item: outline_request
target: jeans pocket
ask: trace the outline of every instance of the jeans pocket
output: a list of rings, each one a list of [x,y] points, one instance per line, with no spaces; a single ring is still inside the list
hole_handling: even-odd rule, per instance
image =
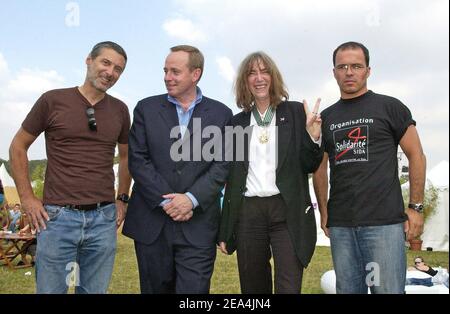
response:
[[[58,206],[50,205],[45,205],[44,207],[49,217],[50,221],[55,220],[60,215],[62,211],[62,207]]]
[[[108,221],[115,221],[117,216],[115,203],[112,204],[108,205],[100,208],[99,210],[103,218],[107,220]]]

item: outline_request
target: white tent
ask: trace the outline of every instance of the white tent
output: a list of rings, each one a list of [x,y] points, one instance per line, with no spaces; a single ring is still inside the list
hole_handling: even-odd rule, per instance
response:
[[[15,187],[15,185],[14,181],[8,173],[4,164],[3,163],[0,167],[0,178],[4,187]]]
[[[6,199],[8,203],[13,203],[11,204],[20,203],[19,195],[18,194],[14,181],[8,173],[4,164],[3,163],[0,167],[0,178],[2,182],[4,189]]]
[[[427,183],[432,185],[437,188],[439,194],[437,207],[434,214],[430,217],[427,220],[424,227],[424,232],[421,238],[423,241],[422,247],[425,248],[430,247],[435,251],[449,251],[449,165],[448,161],[442,161],[427,173]]]
[[[442,161],[427,173],[427,188],[431,185],[438,189],[439,194],[438,203],[435,213],[430,217],[427,220],[424,227],[424,233],[422,236],[423,243],[422,247],[425,249],[429,247],[436,251],[449,251],[449,163],[446,161]],[[317,246],[329,246],[330,244],[329,238],[325,236],[324,232],[320,227],[320,216],[314,191],[312,180],[309,180],[309,186],[311,198],[315,210],[317,233]],[[402,189],[409,189],[409,184],[408,182],[402,185]]]
[[[427,173],[426,188],[427,190],[431,185],[438,190],[438,203],[433,215],[429,217],[425,223],[424,232],[421,238],[423,240],[422,249],[431,248],[435,251],[449,251],[449,164],[446,160],[442,161]],[[409,182],[407,182],[402,185],[402,190],[409,190]]]
[[[444,160],[437,165],[429,171],[427,175],[427,179],[433,184],[433,186],[439,189],[448,189],[449,183],[449,165],[448,161]]]

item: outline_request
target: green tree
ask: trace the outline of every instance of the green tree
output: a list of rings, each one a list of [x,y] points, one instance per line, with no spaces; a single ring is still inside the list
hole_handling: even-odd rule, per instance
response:
[[[46,164],[38,164],[33,170],[32,175],[31,173],[31,178],[33,189],[34,194],[39,198],[41,199],[43,198],[44,180],[46,168]]]

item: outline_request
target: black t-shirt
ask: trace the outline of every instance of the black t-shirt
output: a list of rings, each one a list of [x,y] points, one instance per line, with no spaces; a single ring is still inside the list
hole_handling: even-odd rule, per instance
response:
[[[345,227],[385,225],[399,223],[405,221],[407,217],[405,213],[398,173],[398,167],[397,154],[399,142],[409,126],[415,123],[408,108],[397,99],[369,91],[363,95],[352,99],[342,99],[322,112],[322,128],[325,151],[329,154],[330,172],[330,195],[328,203],[328,227]]]

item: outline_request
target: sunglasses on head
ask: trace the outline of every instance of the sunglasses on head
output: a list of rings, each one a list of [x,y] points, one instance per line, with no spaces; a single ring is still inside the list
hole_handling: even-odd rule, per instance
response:
[[[88,107],[90,108],[87,108],[86,112],[88,119],[88,125],[90,130],[93,131],[97,131],[97,126],[95,116],[95,109],[92,107]]]

